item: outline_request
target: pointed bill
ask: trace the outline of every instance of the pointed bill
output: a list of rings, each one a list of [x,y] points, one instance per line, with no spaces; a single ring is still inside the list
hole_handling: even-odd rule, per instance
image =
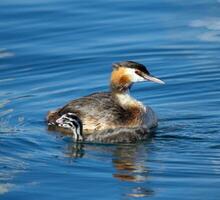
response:
[[[149,81],[161,84],[165,84],[165,82],[153,76],[149,75],[144,75],[144,79],[148,80]]]

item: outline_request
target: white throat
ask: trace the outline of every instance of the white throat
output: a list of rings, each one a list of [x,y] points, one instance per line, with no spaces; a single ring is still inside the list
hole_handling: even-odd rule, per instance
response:
[[[143,77],[140,76],[135,73],[136,70],[132,68],[128,68],[126,73],[130,76],[133,83],[137,82],[141,82],[146,81]]]
[[[130,96],[129,92],[125,92],[127,93],[120,93],[116,94],[116,97],[119,103],[122,107],[126,109],[126,108],[133,107],[139,107],[139,108],[144,110],[145,112],[145,106],[139,101]]]

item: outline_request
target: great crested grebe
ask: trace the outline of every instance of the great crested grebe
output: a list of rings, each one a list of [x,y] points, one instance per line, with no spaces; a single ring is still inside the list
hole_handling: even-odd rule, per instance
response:
[[[63,107],[55,111],[50,111],[47,116],[47,122],[50,129],[57,130],[63,132],[71,133],[76,141],[85,140],[83,141],[114,142],[134,142],[146,138],[150,129],[157,126],[157,117],[151,108],[143,105],[143,104],[130,96],[129,91],[133,83],[137,82],[150,81],[162,84],[164,84],[163,81],[151,75],[144,65],[131,61],[125,61],[127,62],[113,63],[113,70],[111,76],[110,92],[104,92],[96,93],[74,100],[73,100]]]

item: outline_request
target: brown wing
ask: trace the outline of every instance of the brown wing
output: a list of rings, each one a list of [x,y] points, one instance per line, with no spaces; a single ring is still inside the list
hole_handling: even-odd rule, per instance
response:
[[[88,133],[91,132],[98,130],[103,130],[117,127],[122,121],[122,119],[126,118],[126,113],[123,108],[122,108],[114,102],[113,97],[112,99],[111,93],[95,93],[88,96],[78,99],[72,101],[58,111],[58,113],[60,116],[67,113],[75,113],[81,120],[83,124],[83,131]]]

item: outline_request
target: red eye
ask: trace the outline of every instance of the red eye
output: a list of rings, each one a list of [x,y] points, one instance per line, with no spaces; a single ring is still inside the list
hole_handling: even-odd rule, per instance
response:
[[[139,70],[135,70],[135,72],[137,75],[141,76],[141,72]]]

